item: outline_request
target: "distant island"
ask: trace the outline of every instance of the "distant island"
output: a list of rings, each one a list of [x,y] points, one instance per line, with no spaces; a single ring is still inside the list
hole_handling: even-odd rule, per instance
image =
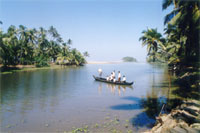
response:
[[[137,59],[136,58],[127,56],[128,57],[124,57],[122,58],[123,62],[137,62]]]

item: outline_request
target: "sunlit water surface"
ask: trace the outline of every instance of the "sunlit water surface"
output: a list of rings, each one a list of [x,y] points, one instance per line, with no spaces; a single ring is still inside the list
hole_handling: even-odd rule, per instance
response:
[[[167,96],[167,91],[166,87],[162,87],[165,82],[166,85],[168,81],[166,68],[162,67],[154,66],[148,64],[136,63],[123,63],[121,64],[89,64],[82,67],[70,67],[58,69],[41,70],[25,72],[20,72],[12,74],[1,75],[1,107],[0,111],[1,119],[1,132],[58,132],[71,131],[78,128],[84,128],[91,132],[109,132],[116,131],[128,132],[126,131],[141,132],[147,130],[154,122],[154,114],[151,112],[147,112],[142,105],[143,101],[149,97],[154,97],[159,98],[164,101]],[[98,68],[102,68],[104,76],[111,73],[114,69],[117,73],[119,69],[123,75],[126,75],[128,81],[134,81],[133,87],[112,85],[95,81],[91,75],[97,75]]]

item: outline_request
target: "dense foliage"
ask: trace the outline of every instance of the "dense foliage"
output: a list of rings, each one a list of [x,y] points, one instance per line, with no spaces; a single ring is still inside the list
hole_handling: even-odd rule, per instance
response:
[[[121,59],[125,62],[137,62],[136,58],[127,56],[128,57],[124,57]]]
[[[3,64],[4,66],[13,65],[28,65],[26,64],[36,65],[37,67],[46,66],[51,62],[56,62],[57,64],[66,65],[81,65],[85,63],[86,62],[85,57],[76,49],[69,48],[72,42],[70,38],[67,42],[64,42],[60,35],[54,27],[52,26],[47,30],[41,27],[42,28],[36,29],[29,29],[22,25],[20,25],[19,28],[14,27],[16,26],[11,25],[8,29],[6,33],[4,33],[1,29],[0,32],[0,64]],[[90,55],[86,52],[85,51],[86,55],[85,56],[86,56]]]
[[[158,61],[161,62],[166,62],[169,64],[179,64],[183,65],[188,66],[192,64],[198,64],[199,60],[200,52],[199,54],[200,47],[199,43],[200,19],[200,5],[198,0],[193,0],[189,1],[183,0],[164,0],[163,3],[163,10],[167,9],[170,5],[174,7],[172,11],[168,14],[166,16],[164,22],[165,26],[166,26],[164,30],[165,32],[166,38],[163,38],[161,34],[156,31],[158,30],[154,29],[146,29],[148,30],[142,32],[143,36],[139,39],[141,40],[143,45],[147,45],[148,54],[147,59],[147,61],[152,62]]]

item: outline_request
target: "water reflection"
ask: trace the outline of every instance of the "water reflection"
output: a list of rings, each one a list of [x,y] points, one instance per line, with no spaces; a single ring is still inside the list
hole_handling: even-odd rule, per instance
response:
[[[118,113],[123,119],[123,121],[128,120],[133,124],[133,128],[140,126],[145,126],[153,121],[155,116],[159,114],[163,102],[164,103],[173,103],[176,101],[165,99],[166,98],[172,99],[168,80],[167,71],[163,73],[163,68],[154,68],[154,71],[151,66],[144,64],[121,64],[117,65],[113,65],[105,65],[105,71],[112,71],[114,67],[127,73],[126,75],[128,79],[135,80],[134,86],[122,86],[104,83],[95,81],[91,75],[95,73],[99,66],[95,65],[90,65],[86,67],[55,70],[46,70],[31,72],[16,73],[11,75],[3,75],[1,79],[1,105],[0,109],[3,131],[13,131],[17,132],[30,131],[47,131],[56,132],[57,127],[63,130],[67,130],[74,126],[78,127],[84,123],[97,123],[105,117],[105,112],[112,114]],[[10,128],[5,128],[8,124],[18,124],[18,126]],[[49,128],[40,125],[45,125],[47,120],[50,124]],[[24,125],[19,125],[20,121],[26,121]],[[104,109],[106,111],[98,111]],[[91,109],[93,111],[87,111]]]
[[[140,127],[145,126],[151,127],[154,125],[156,117],[163,113],[167,113],[167,112],[171,111],[171,108],[175,108],[181,101],[176,95],[174,96],[171,91],[171,89],[176,90],[177,90],[177,86],[175,86],[172,82],[176,75],[175,75],[167,70],[169,69],[164,69],[164,74],[163,72],[160,76],[159,74],[160,82],[157,78],[159,77],[154,72],[149,76],[151,76],[149,80],[150,80],[151,86],[151,91],[147,92],[146,96],[143,99],[142,97],[140,102],[141,108],[145,108],[144,112],[143,112],[132,118],[132,124]]]
[[[102,83],[100,82],[98,86],[98,90],[99,94],[102,94],[102,89],[105,85],[105,88],[109,91],[114,95],[116,95],[117,92],[118,96],[124,95],[126,91],[127,88],[131,89],[132,90],[133,90],[133,86],[118,85],[110,84]]]
[[[147,76],[149,76],[147,80],[150,88],[143,97],[124,97],[120,99],[124,99],[129,100],[133,102],[132,104],[119,104],[111,106],[110,107],[111,109],[116,110],[142,110],[139,114],[132,116],[134,117],[130,119],[131,124],[135,127],[143,127],[145,126],[150,127],[155,123],[155,119],[161,112],[162,114],[161,109],[164,104],[169,108],[170,104],[174,105],[174,103],[178,101],[177,99],[171,96],[171,92],[170,89],[175,86],[171,83],[171,79],[173,79],[173,75],[172,75],[165,69],[163,70],[156,66],[152,66],[154,68],[147,72],[152,73]],[[137,88],[135,89],[139,89],[141,88]]]
[[[5,129],[6,125],[8,125],[14,122],[16,123],[19,121],[28,119],[33,120],[37,117],[32,116],[31,112],[40,112],[39,114],[35,113],[39,116],[41,114],[47,114],[55,111],[57,106],[61,103],[58,102],[62,101],[63,97],[61,96],[69,96],[65,94],[73,94],[74,89],[67,89],[66,84],[70,85],[71,82],[67,80],[71,74],[72,72],[74,74],[71,77],[75,76],[75,72],[68,71],[67,69],[66,69],[62,71],[52,70],[45,71],[45,70],[33,72],[21,72],[10,75],[3,75],[3,79],[2,77],[0,77],[1,83],[0,88],[1,86],[1,109],[0,109],[3,131],[9,129]],[[61,91],[63,95],[60,94]],[[44,115],[43,116],[40,117],[44,117]]]

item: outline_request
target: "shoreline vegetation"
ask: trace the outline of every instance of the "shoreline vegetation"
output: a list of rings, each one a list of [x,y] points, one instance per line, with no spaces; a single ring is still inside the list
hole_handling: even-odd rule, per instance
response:
[[[200,32],[200,26],[199,28],[200,20],[200,6],[198,0],[189,1],[181,0],[163,0],[162,9],[166,10],[169,6],[171,11],[165,16],[164,21],[165,26],[164,31],[165,37],[163,37],[161,33],[158,32],[156,28],[148,28],[142,32],[142,35],[139,40],[142,41],[142,46],[147,46],[147,62],[154,63],[158,62],[166,64],[169,66],[169,72],[176,76],[176,79],[172,83],[178,86],[177,90],[171,90],[170,84],[168,91],[176,96],[174,99],[168,97],[165,107],[169,110],[164,114],[160,114],[156,117],[157,119],[155,124],[151,130],[146,132],[183,132],[200,132],[200,109],[199,111],[200,92],[200,42],[199,38]],[[170,80],[170,74],[169,77]]]
[[[28,71],[38,70],[47,69],[59,69],[69,67],[77,67],[81,65],[76,66],[78,65],[60,65],[56,63],[49,63],[49,65],[48,66],[38,67],[34,65],[9,65],[5,67],[1,64],[0,65],[0,74],[9,74],[17,72]],[[116,64],[125,63],[122,61],[89,61],[84,64]]]
[[[5,68],[1,65],[0,66],[0,74],[11,74],[17,72],[31,71],[38,70],[53,69],[60,69],[65,67],[67,66],[63,66],[54,64],[50,64],[49,66],[39,67],[34,66],[36,65],[23,65],[9,66]],[[72,66],[77,66],[75,65],[69,65]]]
[[[34,65],[9,65],[5,67],[5,66],[2,65],[4,64],[0,64],[0,74],[9,74],[17,72],[28,71],[38,70],[47,69],[59,69],[69,67],[77,67],[77,65],[71,65],[73,64],[67,65],[60,65],[56,63],[49,63],[49,65],[48,66],[38,67]],[[89,61],[84,64],[115,64],[124,63],[121,61]]]
[[[122,61],[88,61],[87,64],[113,64],[124,63]]]
[[[34,28],[30,29],[20,24],[18,28],[12,25],[8,27],[7,32],[3,32],[1,28],[0,31],[0,64],[2,64],[5,71],[8,66],[25,65],[34,65],[37,67],[46,67],[50,65],[51,63],[55,63],[58,65],[73,65],[80,66],[85,64],[86,63],[86,59],[84,59],[90,55],[87,51],[83,53],[82,53],[75,48],[71,48],[72,43],[72,39],[69,39],[65,42],[61,36],[56,29],[52,26],[50,26],[48,30],[47,30],[42,27],[38,29]]]
[[[138,62],[136,58],[128,56],[122,58],[123,62]]]

